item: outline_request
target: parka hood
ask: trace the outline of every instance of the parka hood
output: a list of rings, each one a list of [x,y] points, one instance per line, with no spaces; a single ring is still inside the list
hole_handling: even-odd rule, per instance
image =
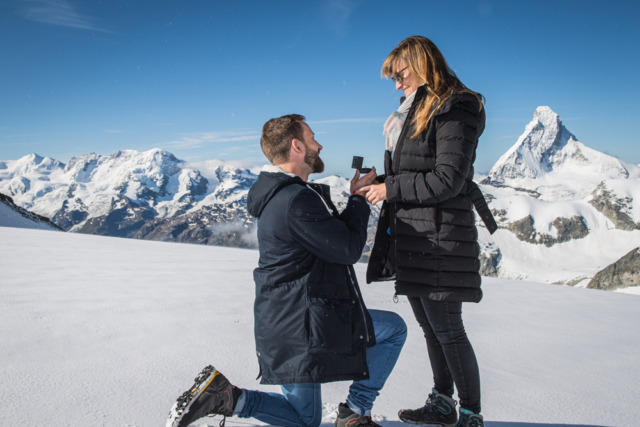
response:
[[[433,116],[436,116],[447,113],[455,106],[459,103],[465,109],[476,115],[484,114],[483,112],[484,108],[478,99],[474,94],[467,92],[460,92],[451,96],[445,103],[440,106],[436,106],[436,110],[434,111]],[[415,107],[427,96],[427,90],[424,84],[417,89],[413,104]]]
[[[270,200],[283,188],[293,184],[298,184],[305,185],[305,183],[300,177],[287,173],[278,167],[268,166],[259,175],[256,181],[248,192],[247,203],[248,212],[255,217],[259,217]]]

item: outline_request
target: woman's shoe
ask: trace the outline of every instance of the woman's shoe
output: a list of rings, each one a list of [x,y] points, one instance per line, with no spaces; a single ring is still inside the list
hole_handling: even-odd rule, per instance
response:
[[[458,419],[455,408],[457,404],[451,397],[438,393],[436,389],[432,389],[432,393],[429,396],[424,406],[420,408],[411,410],[411,409],[400,410],[398,413],[400,420],[406,423],[443,427],[451,427],[456,426]]]
[[[484,424],[482,415],[473,413],[472,411],[467,410],[463,408],[460,408],[460,417],[456,427],[484,427]]]
[[[194,385],[180,396],[171,408],[167,422],[166,427],[186,427],[194,421],[205,416],[218,414],[226,416],[231,416],[234,411],[236,403],[242,391],[238,388],[230,384],[226,377],[216,370],[213,366],[209,365],[195,378]],[[221,424],[224,425],[224,418]]]

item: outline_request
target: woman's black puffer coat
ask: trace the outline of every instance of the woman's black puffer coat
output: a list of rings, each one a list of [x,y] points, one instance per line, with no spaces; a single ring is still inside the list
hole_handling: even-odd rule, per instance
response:
[[[476,96],[469,93],[459,93],[454,95],[434,112],[427,128],[415,138],[411,137],[415,131],[412,121],[416,106],[424,100],[427,90],[423,85],[418,90],[398,140],[392,161],[390,152],[386,152],[384,181],[387,191],[387,198],[382,207],[377,231],[367,270],[367,283],[396,279],[396,294],[428,298],[432,300],[456,302],[479,302],[482,296],[478,257],[480,252],[472,202],[467,193],[471,190],[478,139],[485,127],[485,112]]]

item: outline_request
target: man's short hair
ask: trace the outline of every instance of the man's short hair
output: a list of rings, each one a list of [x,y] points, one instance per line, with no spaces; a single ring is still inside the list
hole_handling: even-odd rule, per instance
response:
[[[304,116],[297,114],[291,114],[272,119],[265,123],[263,127],[261,139],[261,149],[270,162],[275,165],[286,163],[289,160],[290,144],[293,138],[298,139],[304,143],[302,123],[306,120]]]

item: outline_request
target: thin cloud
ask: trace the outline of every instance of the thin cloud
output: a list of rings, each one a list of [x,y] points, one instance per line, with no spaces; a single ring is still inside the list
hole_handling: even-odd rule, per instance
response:
[[[320,121],[307,121],[308,124],[324,124],[347,123],[384,123],[387,118],[347,118],[345,119],[322,120]]]
[[[92,19],[79,13],[67,0],[26,0],[27,5],[22,10],[23,16],[27,19],[37,22],[58,26],[95,31],[111,33],[112,32],[97,25]]]
[[[15,134],[13,135],[5,135],[4,138],[18,138],[25,137],[42,136],[39,134]]]
[[[498,136],[497,140],[511,139],[519,137],[521,135],[507,135],[499,137]]]
[[[182,138],[164,144],[164,147],[169,148],[187,149],[194,148],[198,148],[210,143],[233,142],[257,140],[261,137],[253,131],[226,131],[222,132],[210,132],[192,133],[184,135]]]
[[[349,27],[349,19],[352,13],[363,1],[361,0],[326,0],[324,3],[324,14],[325,20],[330,29],[340,38],[343,38],[347,34]]]

